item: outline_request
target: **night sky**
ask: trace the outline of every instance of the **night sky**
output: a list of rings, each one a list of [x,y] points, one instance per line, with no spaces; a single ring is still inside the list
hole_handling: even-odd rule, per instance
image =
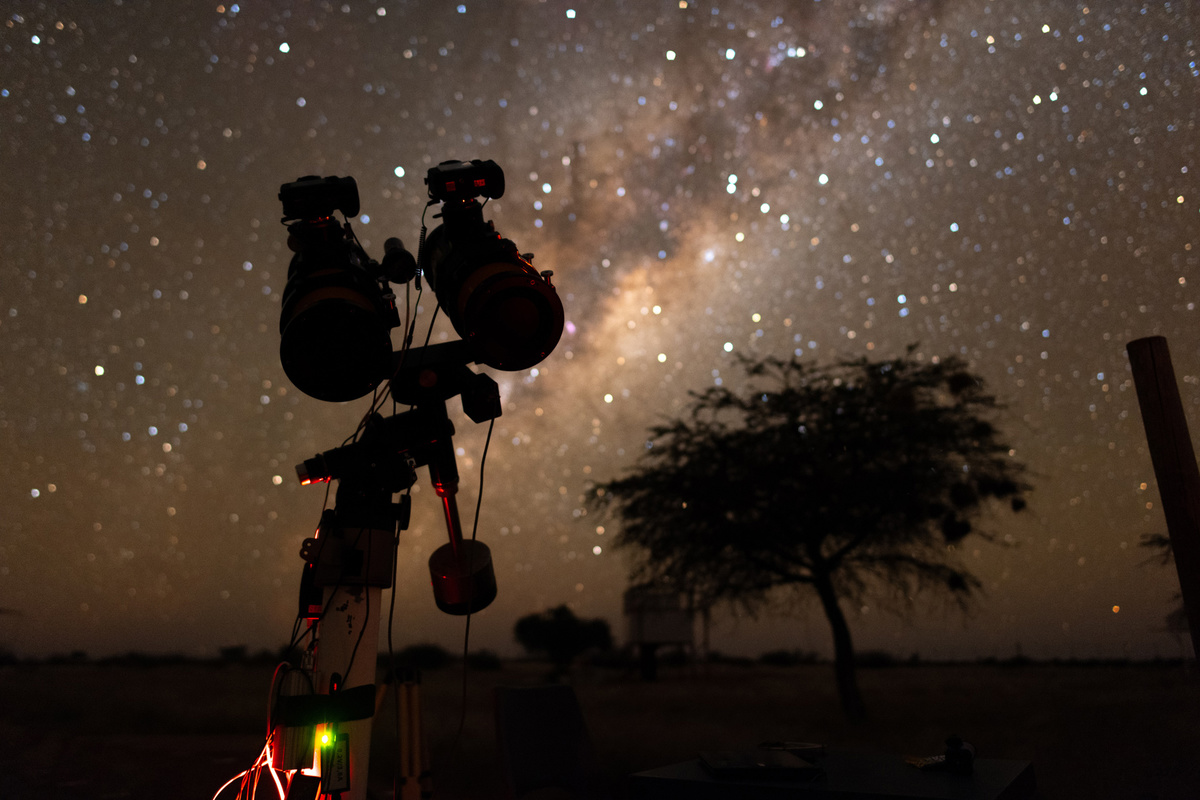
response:
[[[559,348],[534,370],[495,373],[504,401],[486,463],[479,538],[493,548],[500,598],[471,622],[472,645],[515,655],[511,626],[518,616],[568,601],[579,615],[608,617],[618,632],[628,556],[611,548],[615,524],[584,511],[588,484],[623,475],[645,449],[647,427],[682,409],[688,390],[739,383],[738,355],[893,358],[914,342],[921,359],[961,355],[1008,407],[999,423],[1035,487],[1028,511],[985,518],[1002,545],[969,538],[958,553],[987,587],[970,618],[931,604],[909,622],[873,606],[852,610],[857,646],[941,658],[1179,656],[1182,645],[1162,627],[1178,582],[1138,541],[1165,528],[1124,345],[1149,334],[1167,337],[1193,433],[1200,427],[1200,320],[1197,11],[1192,3],[881,0],[642,2],[164,2],[19,2],[0,30],[0,173],[5,199],[0,235],[0,646],[17,653],[214,652],[221,646],[275,647],[286,641],[294,618],[300,544],[319,520],[324,487],[300,487],[293,466],[350,436],[370,401],[324,404],[292,388],[278,361],[280,299],[289,259],[277,188],[304,174],[355,176],[364,210],[354,229],[375,258],[390,235],[417,245],[428,167],[447,159],[495,158],[508,176],[508,192],[484,213],[555,279],[568,319]],[[401,535],[395,641],[461,647],[462,621],[436,611],[424,562],[446,538],[437,500],[421,472],[412,527]],[[830,652],[828,628],[814,602],[782,616],[717,621],[712,647],[749,655],[783,647]],[[471,423],[452,400],[465,518],[475,507],[486,426]],[[425,293],[417,328],[424,333],[436,301]],[[453,335],[439,317],[434,342]]]

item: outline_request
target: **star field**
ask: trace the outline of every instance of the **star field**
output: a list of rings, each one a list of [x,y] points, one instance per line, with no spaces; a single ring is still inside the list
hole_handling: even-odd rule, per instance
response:
[[[356,177],[364,211],[353,227],[373,257],[391,235],[416,248],[428,167],[447,159],[494,158],[506,172],[508,188],[484,213],[542,269],[551,269],[569,321],[557,350],[534,370],[495,374],[505,403],[488,452],[479,537],[494,549],[500,598],[472,624],[473,644],[510,653],[514,618],[561,602],[618,624],[628,562],[609,546],[616,526],[584,509],[588,485],[623,474],[645,448],[646,428],[683,408],[689,390],[739,382],[738,355],[797,355],[804,359],[897,355],[914,342],[922,359],[962,355],[1007,407],[1000,424],[1035,486],[1028,512],[986,518],[1006,547],[966,540],[962,554],[988,592],[968,620],[939,612],[905,623],[864,606],[851,621],[859,648],[948,657],[1178,655],[1179,644],[1160,629],[1177,581],[1137,545],[1142,534],[1166,532],[1124,345],[1146,335],[1166,336],[1194,433],[1200,422],[1200,239],[1196,136],[1200,80],[1196,11],[1186,2],[1080,3],[901,0],[786,2],[333,2],[193,4],[111,0],[96,4],[22,3],[0,29],[0,161],[8,204],[0,224],[0,507],[0,646],[30,654],[83,650],[210,653],[223,644],[276,647],[292,629],[301,542],[317,524],[324,493],[297,483],[292,466],[350,435],[368,403],[324,404],[290,385],[278,361],[278,318],[289,258],[276,191],[305,173]],[[421,475],[412,528],[401,535],[396,640],[458,646],[462,625],[435,610],[424,561],[445,538],[436,498]],[[781,620],[722,620],[712,634],[718,650],[829,649],[823,619],[814,607]],[[485,434],[452,404],[465,517],[474,506]],[[427,292],[416,309],[423,334],[435,302]],[[453,335],[439,320],[433,341]]]

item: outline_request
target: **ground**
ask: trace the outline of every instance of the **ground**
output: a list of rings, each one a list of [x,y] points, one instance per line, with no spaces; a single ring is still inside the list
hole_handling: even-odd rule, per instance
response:
[[[739,749],[772,739],[800,740],[877,753],[928,755],[940,753],[945,736],[957,732],[976,746],[979,756],[1033,761],[1041,798],[1077,798],[1194,798],[1200,781],[1200,678],[1193,665],[924,665],[863,669],[859,676],[871,719],[853,727],[841,716],[830,665],[808,664],[791,667],[718,665],[699,669],[667,669],[656,684],[642,684],[632,672],[579,668],[572,677],[601,762],[620,794],[623,775],[693,757],[700,750]],[[106,664],[14,665],[0,667],[0,743],[0,796],[6,800],[81,798],[208,800],[225,781],[249,765],[262,747],[271,664],[127,665]],[[462,672],[456,665],[424,674],[421,696],[438,798],[486,798],[498,795],[491,692],[493,686],[539,683],[548,669],[543,665],[511,662],[502,669],[469,673],[466,723],[455,753],[450,751],[462,706]],[[390,755],[395,747],[394,725],[382,718],[375,727],[371,780],[373,797],[391,798]]]

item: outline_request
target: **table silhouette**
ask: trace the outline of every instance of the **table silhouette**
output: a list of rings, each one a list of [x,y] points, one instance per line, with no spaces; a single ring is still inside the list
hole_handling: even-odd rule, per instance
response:
[[[790,780],[766,779],[718,780],[696,759],[639,772],[629,777],[630,800],[765,800],[784,797],[794,800],[893,800],[900,798],[911,800],[1026,800],[1034,796],[1035,782],[1033,765],[1027,761],[975,759],[973,773],[966,775],[917,769],[900,756],[840,751],[830,751],[824,757],[811,759],[824,769],[818,777]]]

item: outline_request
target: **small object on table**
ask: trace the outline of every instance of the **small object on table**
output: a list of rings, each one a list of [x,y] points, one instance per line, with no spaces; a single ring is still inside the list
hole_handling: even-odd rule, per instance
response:
[[[826,754],[826,745],[817,743],[787,741],[771,741],[758,744],[758,749],[785,751],[806,759],[810,759],[822,757]]]
[[[708,772],[717,780],[807,780],[822,775],[824,770],[808,761],[784,750],[761,748],[741,751],[700,752],[700,761]]]
[[[961,736],[954,734],[945,740],[946,750],[943,755],[926,757],[907,756],[905,760],[908,764],[923,770],[947,772],[966,775],[971,774],[973,770],[976,751],[973,745],[963,740]]]

